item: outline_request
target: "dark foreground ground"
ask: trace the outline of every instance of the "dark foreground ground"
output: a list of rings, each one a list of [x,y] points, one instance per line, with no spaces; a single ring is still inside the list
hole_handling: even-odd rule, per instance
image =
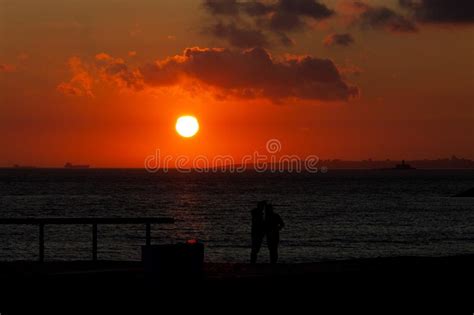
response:
[[[42,264],[30,262],[16,262],[0,263],[0,314],[71,313],[93,314],[98,310],[105,314],[121,311],[131,314],[147,314],[150,307],[157,314],[171,306],[174,311],[185,310],[193,312],[216,310],[224,314],[237,311],[275,310],[291,312],[310,309],[310,313],[315,313],[322,308],[350,312],[368,308],[381,314],[393,312],[404,313],[415,308],[424,310],[416,313],[432,313],[427,310],[450,314],[474,314],[474,255],[465,256],[436,258],[405,257],[323,262],[307,264],[252,265],[244,264],[205,264],[204,273],[199,279],[185,279],[178,277],[168,280],[158,279],[145,273],[140,262],[49,262]]]

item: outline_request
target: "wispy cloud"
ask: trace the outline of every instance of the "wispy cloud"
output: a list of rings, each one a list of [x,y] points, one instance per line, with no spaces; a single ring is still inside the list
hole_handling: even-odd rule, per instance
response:
[[[72,77],[69,81],[60,83],[57,87],[58,91],[66,95],[77,96],[85,96],[94,97],[92,90],[94,80],[92,76],[89,71],[83,63],[79,57],[72,57],[68,60],[68,64]]]

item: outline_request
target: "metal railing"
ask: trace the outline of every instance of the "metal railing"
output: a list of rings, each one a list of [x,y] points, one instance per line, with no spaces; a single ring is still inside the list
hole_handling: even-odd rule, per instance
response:
[[[162,217],[160,218],[151,217],[147,218],[0,218],[0,225],[39,225],[39,261],[44,263],[44,229],[45,225],[92,225],[92,260],[97,262],[97,225],[119,225],[144,224],[146,228],[145,236],[146,240],[146,245],[151,245],[151,224],[172,224],[176,221],[172,218]]]

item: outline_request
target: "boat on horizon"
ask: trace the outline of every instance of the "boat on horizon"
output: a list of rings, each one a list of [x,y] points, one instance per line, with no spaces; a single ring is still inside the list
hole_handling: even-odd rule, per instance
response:
[[[90,165],[75,165],[69,162],[67,162],[64,166],[64,168],[71,169],[86,169],[90,168]]]
[[[397,164],[393,169],[396,170],[412,170],[417,169],[413,167],[409,164],[406,164],[404,159],[401,164]]]

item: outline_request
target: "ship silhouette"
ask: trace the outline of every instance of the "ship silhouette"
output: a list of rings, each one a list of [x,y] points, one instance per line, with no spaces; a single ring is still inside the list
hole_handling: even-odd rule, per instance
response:
[[[402,164],[398,164],[391,168],[379,168],[374,170],[413,170],[417,169],[411,166],[411,165],[406,163],[404,159],[401,163]]]
[[[404,159],[401,164],[397,164],[393,169],[398,170],[412,170],[416,168],[413,168],[410,164],[406,164]]]

